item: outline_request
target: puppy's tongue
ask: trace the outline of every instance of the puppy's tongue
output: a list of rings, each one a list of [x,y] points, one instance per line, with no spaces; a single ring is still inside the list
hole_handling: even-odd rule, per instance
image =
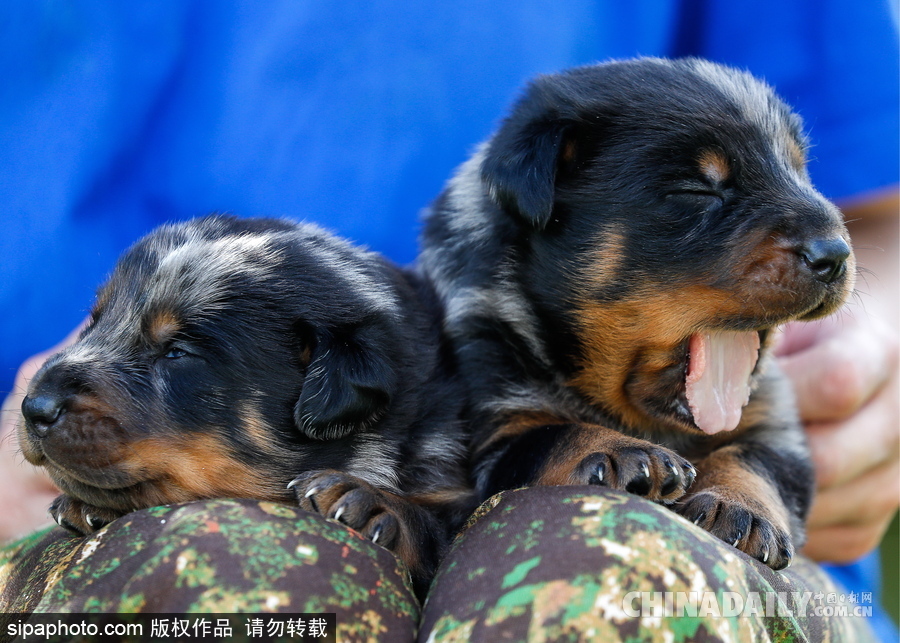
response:
[[[750,393],[750,376],[757,362],[760,343],[758,333],[754,332],[724,332],[698,333],[691,336],[689,346],[690,358],[686,381],[686,395],[696,426],[709,435],[735,429],[740,421],[742,409],[748,402]]]

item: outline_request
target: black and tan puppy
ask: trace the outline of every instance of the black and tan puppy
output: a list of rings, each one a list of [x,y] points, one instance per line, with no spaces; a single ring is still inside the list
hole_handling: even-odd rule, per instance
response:
[[[773,568],[785,567],[804,538],[804,522],[813,489],[811,464],[789,390],[766,351],[775,327],[790,320],[812,320],[837,310],[853,287],[854,263],[840,211],[813,189],[805,167],[805,141],[799,118],[766,86],[746,74],[699,60],[645,59],[584,67],[536,79],[496,133],[456,174],[427,217],[421,269],[436,286],[446,308],[446,325],[471,388],[477,487],[482,495],[526,484],[602,484],[668,503],[690,520]]]
[[[20,441],[27,461],[45,467],[63,493],[50,510],[61,525],[84,535],[125,513],[154,505],[218,497],[235,497],[291,501],[343,522],[405,559],[421,589],[444,539],[434,495],[462,485],[464,456],[454,379],[440,353],[440,315],[433,296],[414,276],[313,226],[274,220],[243,220],[216,216],[159,228],[128,250],[99,294],[89,322],[77,342],[51,358],[31,382],[24,403]]]

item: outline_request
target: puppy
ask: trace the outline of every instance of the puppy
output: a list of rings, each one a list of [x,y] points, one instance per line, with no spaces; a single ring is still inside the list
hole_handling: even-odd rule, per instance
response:
[[[766,86],[746,74],[700,60],[644,59],[583,67],[535,79],[498,130],[454,176],[427,215],[420,269],[435,285],[446,308],[446,326],[470,389],[476,484],[481,496],[521,485],[600,484],[670,504],[686,518],[776,570],[785,567],[804,538],[804,522],[814,488],[811,464],[789,388],[767,352],[775,328],[786,321],[817,319],[838,309],[853,288],[854,261],[840,211],[813,189],[805,167],[805,141],[799,118]]]
[[[449,362],[441,354],[440,313],[432,294],[412,275],[313,226],[282,221],[215,216],[158,228],[125,253],[99,294],[88,323],[76,343],[49,359],[29,385],[19,437],[26,460],[44,467],[63,492],[50,509],[59,524],[79,534],[91,533],[123,514],[145,507],[216,497],[235,497],[299,503],[303,507],[337,519],[399,555],[408,565],[418,588],[424,588],[446,536],[440,518],[442,499],[464,484],[464,442],[458,417],[460,397]]]

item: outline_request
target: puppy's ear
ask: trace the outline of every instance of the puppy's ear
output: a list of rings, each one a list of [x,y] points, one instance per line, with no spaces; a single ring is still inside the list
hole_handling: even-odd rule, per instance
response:
[[[493,199],[502,207],[518,214],[536,228],[543,228],[549,221],[553,206],[557,171],[570,125],[569,121],[546,116],[521,120],[521,116],[513,115],[500,129],[491,140],[482,167],[482,177]]]
[[[294,408],[294,419],[299,429],[309,437],[323,440],[340,438],[367,427],[382,417],[389,405],[397,387],[396,374],[388,354],[383,348],[384,340],[378,336],[378,328],[369,328],[361,331],[336,333],[329,331],[316,332],[300,397]]]

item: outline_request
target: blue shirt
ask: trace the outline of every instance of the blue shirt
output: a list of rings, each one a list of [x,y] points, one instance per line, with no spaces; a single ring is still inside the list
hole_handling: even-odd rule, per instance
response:
[[[451,172],[494,127],[525,82],[535,74],[610,58],[697,55],[746,69],[768,80],[804,117],[814,145],[810,169],[815,183],[828,197],[839,198],[898,183],[898,34],[887,3],[877,0],[663,0],[542,2],[535,0],[416,0],[228,2],[224,0],[116,3],[86,0],[78,3],[8,2],[3,9],[4,38],[0,39],[0,311],[0,393],[10,389],[17,367],[26,357],[59,341],[85,316],[95,290],[124,248],[159,223],[218,211],[309,219],[406,264],[415,257],[419,211],[435,197]]]

